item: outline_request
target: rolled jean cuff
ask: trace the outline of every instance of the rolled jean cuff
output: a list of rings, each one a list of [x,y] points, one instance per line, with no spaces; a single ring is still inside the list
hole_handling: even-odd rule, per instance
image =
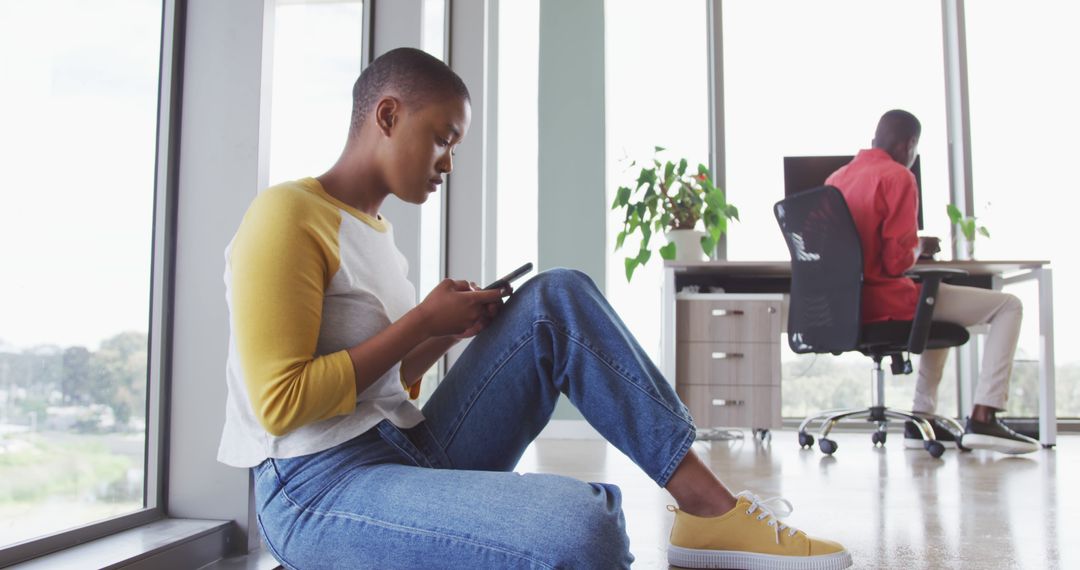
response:
[[[654,480],[662,488],[666,486],[672,476],[687,454],[696,438],[696,429],[694,425],[690,424],[681,444],[664,469]]]

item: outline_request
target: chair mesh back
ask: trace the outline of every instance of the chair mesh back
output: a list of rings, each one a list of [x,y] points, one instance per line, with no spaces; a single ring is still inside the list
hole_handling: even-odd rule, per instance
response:
[[[839,190],[830,186],[824,186],[792,195],[774,206],[774,213],[782,231],[790,253],[792,271],[788,327],[788,342],[795,353],[819,352],[840,352],[854,349],[858,345],[861,322],[862,251],[858,233],[845,200]]]

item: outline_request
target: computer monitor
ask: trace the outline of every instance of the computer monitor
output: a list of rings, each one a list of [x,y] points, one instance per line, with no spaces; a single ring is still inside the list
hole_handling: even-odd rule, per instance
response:
[[[784,168],[785,196],[824,185],[826,179],[834,172],[851,161],[855,157],[849,155],[845,156],[808,156],[784,157]],[[911,169],[915,177],[918,190],[918,229],[923,231],[923,201],[921,191],[920,157],[918,155]]]

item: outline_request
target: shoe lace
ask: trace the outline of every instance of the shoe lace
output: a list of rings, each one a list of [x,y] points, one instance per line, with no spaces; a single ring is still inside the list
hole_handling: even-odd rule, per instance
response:
[[[767,519],[767,525],[774,528],[776,544],[780,544],[780,532],[786,530],[789,536],[794,536],[799,530],[781,522],[778,517],[788,517],[793,511],[793,506],[789,501],[781,497],[775,497],[764,499],[748,491],[743,491],[736,496],[743,497],[750,501],[750,505],[746,511],[747,515],[752,515],[758,511],[757,520],[761,521]]]

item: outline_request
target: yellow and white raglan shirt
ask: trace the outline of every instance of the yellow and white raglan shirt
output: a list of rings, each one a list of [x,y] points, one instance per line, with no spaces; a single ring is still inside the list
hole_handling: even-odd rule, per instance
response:
[[[317,180],[308,178],[275,186],[262,192],[251,204],[226,251],[225,283],[230,322],[230,335],[226,377],[228,390],[225,425],[218,453],[220,462],[239,467],[253,467],[267,458],[288,458],[325,450],[365,432],[385,418],[404,429],[415,425],[424,419],[401,386],[399,362],[360,394],[356,394],[354,366],[346,350],[377,334],[415,306],[415,288],[407,278],[407,261],[394,244],[392,226],[383,218],[368,215],[328,195]]]

